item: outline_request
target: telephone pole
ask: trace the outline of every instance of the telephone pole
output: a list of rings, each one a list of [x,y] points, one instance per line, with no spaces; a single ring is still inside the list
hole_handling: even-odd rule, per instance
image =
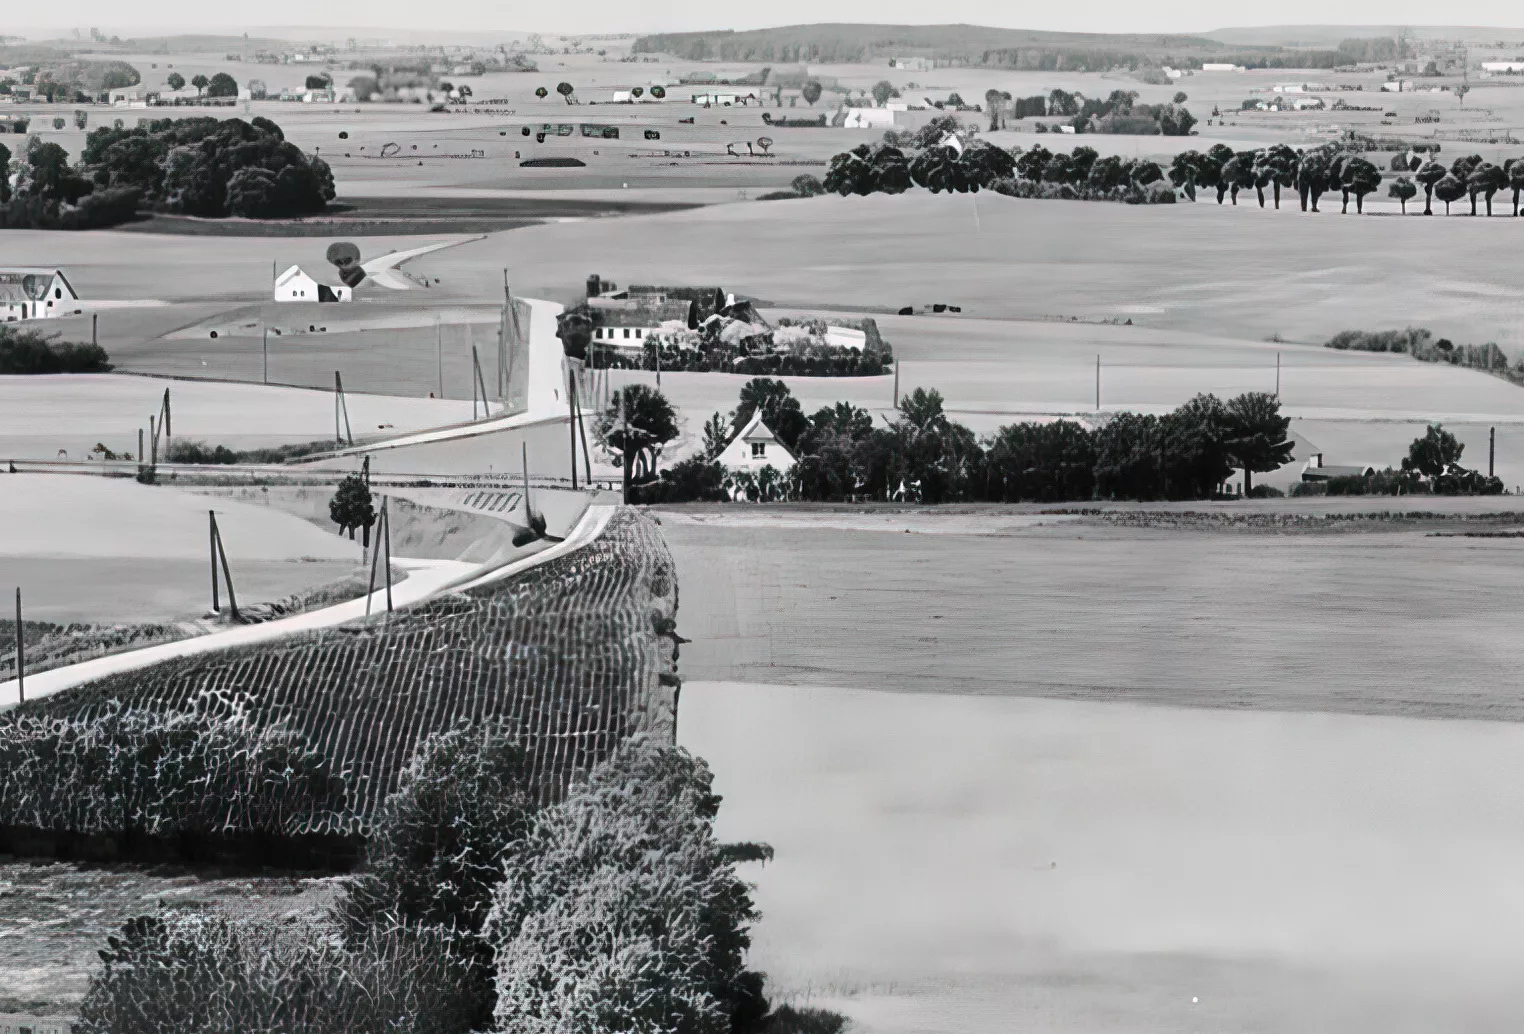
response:
[[[1101,358],[1099,353],[1096,358],[1095,379],[1095,408],[1097,412],[1101,407]]]

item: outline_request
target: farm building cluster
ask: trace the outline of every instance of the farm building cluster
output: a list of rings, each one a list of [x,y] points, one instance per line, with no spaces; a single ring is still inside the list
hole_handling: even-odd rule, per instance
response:
[[[752,301],[716,286],[665,286],[635,285],[622,289],[595,274],[587,277],[586,300],[563,316],[563,327],[577,327],[577,337],[586,336],[586,358],[594,367],[655,368],[677,370],[808,375],[878,375],[892,362],[892,354],[872,318],[778,318],[775,325],[763,316]]]

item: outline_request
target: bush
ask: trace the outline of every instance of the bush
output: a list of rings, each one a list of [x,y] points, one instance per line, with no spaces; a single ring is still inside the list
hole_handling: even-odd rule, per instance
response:
[[[54,338],[35,330],[23,330],[0,324],[0,374],[10,375],[25,374],[92,373],[109,372],[112,368],[105,350],[96,345],[62,342],[54,343]]]
[[[249,450],[232,450],[220,444],[213,447],[202,441],[193,439],[175,438],[171,442],[166,462],[193,464],[222,465],[241,464],[279,464],[294,459],[332,450],[335,443],[330,439]]]
[[[662,472],[659,479],[632,488],[632,502],[644,504],[675,503],[702,501],[727,501],[730,497],[724,487],[725,469],[718,463],[701,456],[695,456],[677,463]]]
[[[398,931],[374,933],[356,943],[343,945],[326,924],[223,918],[174,912],[129,920],[100,953],[104,966],[93,976],[74,1029],[79,1034],[157,1034],[170,1030],[201,1034],[460,1034],[473,1029],[458,995],[459,963],[439,940]]]
[[[343,811],[346,789],[322,755],[308,747],[301,737],[280,727],[257,728],[236,707],[226,716],[134,710],[113,701],[92,717],[38,718],[25,711],[13,711],[0,722],[0,825],[129,839],[139,835],[156,838],[217,837],[256,834],[278,837],[292,835],[318,815]]]
[[[1266,498],[1283,498],[1286,493],[1276,487],[1267,485],[1253,485],[1248,494],[1249,498],[1263,499]]]
[[[748,925],[757,918],[748,890],[712,833],[718,802],[707,766],[684,751],[636,736],[574,788],[566,800],[543,811],[509,863],[507,878],[497,891],[487,933],[497,952],[498,1027],[521,1034],[582,1030],[608,1033],[659,1030],[679,1034],[723,1034],[755,1030],[767,1012],[760,975],[744,969]]]
[[[468,989],[473,1023],[485,1029],[493,1013],[492,951],[479,936],[491,903],[493,889],[504,877],[504,856],[529,827],[534,804],[525,779],[523,748],[503,723],[491,722],[474,725],[463,724],[427,739],[403,774],[398,788],[387,800],[367,850],[366,869],[351,885],[337,912],[349,938],[363,940],[370,931],[398,926],[424,931],[448,944],[468,972],[462,986]]]
[[[846,1017],[830,1011],[815,1008],[784,1005],[772,1012],[761,1029],[761,1034],[839,1034],[846,1029],[847,1022]]]
[[[0,228],[11,229],[81,230],[107,228],[135,220],[141,199],[141,190],[124,187],[97,190],[81,195],[75,204],[61,198],[40,196],[35,194],[14,197],[0,206]]]

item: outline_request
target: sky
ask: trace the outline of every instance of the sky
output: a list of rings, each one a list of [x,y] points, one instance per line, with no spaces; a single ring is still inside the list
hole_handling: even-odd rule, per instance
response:
[[[209,4],[202,0],[155,0],[154,4],[126,5],[118,0],[71,0],[67,7],[69,22],[0,29],[34,38],[59,37],[72,28],[99,27],[109,35],[140,36],[180,32],[246,30],[270,24],[276,11],[284,25],[391,29],[610,33],[758,27],[829,21],[918,24],[958,22],[1015,28],[1107,32],[1202,32],[1231,25],[1288,24],[1524,26],[1524,12],[1515,0],[1458,0],[1438,7],[1430,0],[1284,0],[1271,7],[1216,7],[1193,0],[1090,0],[1084,4],[1012,3],[1007,0],[944,0],[930,5],[923,0],[772,0],[764,4],[716,4],[711,0],[576,0],[572,3],[505,4],[498,0],[454,0],[447,4],[420,3],[416,0],[365,0],[361,3],[314,0],[279,7],[239,4]],[[239,14],[257,20],[241,24],[233,18]],[[39,11],[39,5],[26,5],[30,14]],[[130,12],[136,21],[122,20]]]

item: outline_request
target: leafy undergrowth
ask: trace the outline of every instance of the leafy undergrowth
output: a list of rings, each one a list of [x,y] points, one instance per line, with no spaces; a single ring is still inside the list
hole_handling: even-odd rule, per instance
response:
[[[231,872],[194,874],[173,867],[92,867],[53,862],[24,862],[0,855],[0,1011],[48,1015],[73,1013],[88,987],[90,973],[99,967],[98,947],[128,919],[163,907],[240,919],[286,920],[320,913],[336,896],[340,879],[257,875]]]

